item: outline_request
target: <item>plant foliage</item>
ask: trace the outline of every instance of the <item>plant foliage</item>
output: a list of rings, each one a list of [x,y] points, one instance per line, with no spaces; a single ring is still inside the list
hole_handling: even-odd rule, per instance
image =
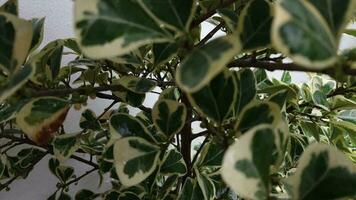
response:
[[[25,20],[18,17],[18,0],[8,0],[0,9],[0,190],[10,189],[12,181],[26,177],[40,160],[49,154],[48,168],[58,180],[57,190],[48,192],[48,200],[85,199],[126,200],[131,199],[187,200],[284,199],[337,199],[356,198],[356,48],[340,51],[341,34],[346,33],[356,41],[355,30],[345,28],[354,19],[356,0],[118,0],[75,0],[74,19],[76,38],[59,39],[43,45],[44,19]],[[84,188],[74,194],[71,186],[92,173],[97,173],[99,188],[104,180],[112,186],[105,192],[91,191]],[[63,123],[72,109],[81,113],[80,121],[69,121],[81,128],[76,132],[65,131]],[[113,103],[99,114],[85,108],[89,99],[108,100]],[[66,163],[67,159],[74,159],[92,168],[82,175]],[[308,72],[309,81],[302,84],[295,84],[290,71]],[[201,36],[202,22],[210,22],[214,27],[207,35]],[[270,78],[266,71],[283,70],[281,79]],[[151,107],[143,103],[146,98],[157,99]],[[74,59],[66,64],[61,60],[68,55],[74,55]],[[223,33],[221,37],[211,39],[219,30]]]

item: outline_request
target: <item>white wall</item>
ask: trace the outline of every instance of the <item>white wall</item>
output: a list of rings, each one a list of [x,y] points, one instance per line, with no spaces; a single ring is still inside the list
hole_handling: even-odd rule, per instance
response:
[[[19,0],[20,4],[20,15],[23,17],[28,19],[36,17],[46,17],[45,26],[45,31],[44,44],[55,39],[62,38],[73,37],[73,17],[72,12],[73,8],[73,4],[72,0]],[[52,175],[50,173],[47,166],[48,158],[46,158],[37,165],[26,180],[18,180],[13,183],[10,192],[0,192],[0,200],[39,200],[46,199],[55,189],[56,178]],[[80,113],[71,111],[70,116],[65,122],[66,130],[72,132],[78,130],[78,125]],[[97,190],[98,177],[94,175],[91,175],[79,182],[79,185],[74,188],[87,188]],[[111,102],[107,101],[90,101],[88,106],[98,113],[104,109]],[[89,169],[74,160],[69,163],[75,167],[77,176],[83,173]],[[351,37],[345,37],[342,43],[342,48],[356,46],[355,40],[351,41]],[[293,77],[296,83],[300,83],[306,81],[305,73],[295,73]],[[205,35],[208,31],[212,29],[212,26],[207,23],[204,26],[202,35]],[[146,100],[145,103],[147,106],[151,106],[157,97],[155,96]],[[280,77],[281,72],[273,72],[272,76]],[[6,0],[0,0],[1,5]],[[103,184],[108,186],[108,183]]]

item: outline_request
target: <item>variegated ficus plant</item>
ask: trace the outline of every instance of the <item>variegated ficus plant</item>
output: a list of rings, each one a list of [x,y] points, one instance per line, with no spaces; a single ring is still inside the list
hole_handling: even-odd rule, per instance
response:
[[[60,39],[41,46],[45,19],[24,20],[18,17],[18,0],[10,0],[0,7],[0,183],[0,190],[9,190],[13,182],[28,176],[39,161],[47,159],[49,170],[58,178],[57,191],[48,191],[49,200],[83,199],[128,200],[143,199],[147,200],[280,199],[351,199],[356,197],[356,48],[340,51],[340,38],[345,33],[356,42],[356,30],[346,29],[356,18],[356,0],[74,0],[74,20],[76,38]],[[92,172],[98,174],[97,188],[109,182],[110,187],[95,191],[84,188],[76,192],[70,187]],[[77,132],[67,131],[63,123],[72,108],[82,113],[80,121],[68,120],[82,129]],[[110,106],[98,113],[85,108],[89,98],[99,101],[104,99],[112,102]],[[294,83],[290,71],[304,71],[309,81],[299,85]],[[83,175],[67,163],[71,158],[92,168]],[[208,34],[201,36],[202,22],[215,25]],[[282,79],[271,78],[266,71],[283,70]],[[153,107],[142,104],[146,97],[155,100]],[[70,55],[73,60],[65,64],[61,59]],[[213,37],[219,30],[221,37]]]

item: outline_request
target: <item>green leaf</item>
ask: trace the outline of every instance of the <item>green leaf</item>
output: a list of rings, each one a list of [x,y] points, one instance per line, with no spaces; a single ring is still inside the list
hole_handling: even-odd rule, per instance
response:
[[[299,160],[297,170],[293,176],[287,179],[287,182],[291,188],[291,192],[294,199],[338,199],[349,197],[356,195],[356,191],[354,187],[356,183],[356,169],[353,163],[348,160],[343,153],[339,151],[334,147],[323,144],[313,144],[306,149]]]
[[[217,13],[221,16],[228,28],[232,31],[236,30],[238,23],[239,19],[239,15],[235,12],[233,10],[226,8],[221,9],[217,10]]]
[[[56,169],[60,166],[60,162],[55,158],[50,158],[52,159],[49,159],[48,163],[48,167],[52,174],[56,176],[57,176],[56,171]]]
[[[120,114],[116,114],[111,117],[109,122],[110,124],[110,128],[111,138],[114,139],[119,139],[122,137],[128,137],[133,136],[140,137],[146,140],[150,141],[154,141],[146,127],[136,118],[129,115],[130,114],[118,113]]]
[[[248,50],[248,51],[260,48],[269,46],[271,42],[271,36],[270,38],[271,29],[273,18],[273,11],[270,3],[264,0],[252,0],[249,4],[245,6],[241,13],[239,17],[239,22],[238,31],[240,35],[242,45],[244,50]]]
[[[269,187],[270,183],[269,178],[270,165],[272,164],[272,155],[275,143],[275,134],[272,127],[266,125],[262,125],[251,130],[245,134],[237,141],[229,147],[224,157],[221,172],[223,179],[233,191],[237,193],[240,197],[250,199],[266,199],[269,195]]]
[[[162,91],[159,97],[159,100],[167,99],[168,100],[178,100],[180,95],[178,90],[179,89],[175,87],[172,87],[168,88]]]
[[[154,44],[152,49],[154,56],[154,62],[156,66],[163,64],[167,62],[172,59],[177,52],[179,47],[177,43],[163,43],[159,44]]]
[[[181,153],[174,149],[169,151],[168,152],[164,157],[160,169],[160,173],[164,175],[175,175],[175,174],[180,176],[185,175],[186,171],[187,173],[187,168],[182,155],[181,154]]]
[[[299,105],[298,104],[299,96],[299,92],[297,88],[292,86],[294,85],[293,84],[289,85],[287,85],[283,83],[278,83],[275,85],[270,85],[263,88],[258,91],[260,93],[265,93],[269,95],[270,96],[269,100],[276,103],[280,106],[282,107],[283,102],[285,101],[295,106]],[[279,97],[277,96],[284,97],[282,96],[287,95],[285,98],[286,99],[275,99]],[[286,94],[283,93],[287,92],[286,93]]]
[[[77,139],[77,135],[67,134],[63,134],[65,135],[62,135],[55,137],[52,143],[53,147],[53,151],[56,158],[61,162],[65,161],[66,160],[78,150],[79,146],[79,140]]]
[[[276,4],[275,11],[275,17],[272,28],[272,40],[274,45],[277,50],[291,58],[296,63],[305,67],[321,69],[325,68],[335,63],[337,59],[336,55],[337,47],[335,40],[326,22],[318,11],[307,1],[293,0],[283,0]]]
[[[356,30],[354,29],[346,29],[344,32],[344,33],[349,35],[352,36],[356,37]]]
[[[3,178],[3,175],[7,167],[7,159],[5,155],[1,155],[0,158],[0,180],[4,179]]]
[[[231,72],[225,69],[225,70],[212,79],[206,86],[199,90],[193,93],[187,94],[190,101],[196,108],[199,112],[205,116],[210,118],[217,123],[221,123],[228,118],[231,111],[234,105],[236,93],[236,82]]]
[[[281,81],[287,84],[290,84],[292,82],[292,78],[290,72],[286,71],[284,71],[282,75]]]
[[[62,192],[58,198],[58,200],[71,200],[72,199],[69,194]]]
[[[130,91],[131,90],[122,89],[122,90],[114,92],[113,93],[114,95],[118,97],[124,102],[134,107],[138,107],[138,106],[142,105],[143,101],[144,101],[146,96],[145,94],[141,94]],[[112,83],[116,84],[119,82],[115,81]]]
[[[132,186],[137,184],[148,178],[155,169],[158,162],[160,152],[160,148],[141,138],[137,137],[127,137],[117,140],[114,146],[114,163],[116,171],[121,183],[126,186]]]
[[[30,48],[32,37],[33,32],[31,23],[25,20],[20,19],[13,15],[5,13],[0,13],[0,58],[0,69],[2,69],[8,74],[18,71],[20,66],[24,63],[27,57]]]
[[[169,100],[163,99],[163,100],[156,101],[158,102],[154,105],[152,112],[152,117],[154,124],[158,130],[166,135],[167,139],[171,138],[174,135],[180,132],[184,126],[184,125],[186,121],[187,113],[186,106],[183,104],[173,100]]]
[[[342,119],[343,120],[351,122],[355,124],[356,124],[356,109],[352,109],[352,110],[343,111],[339,113],[338,118]]]
[[[20,150],[15,157],[8,157],[8,158],[10,162],[11,170],[10,168],[11,173],[13,173],[22,177],[22,178],[26,178],[28,176],[29,172],[31,172],[34,166],[33,164],[38,162],[47,154],[44,151],[37,148],[26,148]]]
[[[226,66],[236,54],[238,54],[241,48],[238,39],[234,36],[230,35],[216,39],[199,48],[197,48],[181,62],[180,66],[177,70],[176,75],[176,80],[181,89],[187,92],[196,92],[201,89],[209,83],[213,78],[219,74],[224,70]]]
[[[30,52],[31,52],[37,49],[40,45],[43,39],[44,35],[44,26],[45,18],[36,19],[38,18],[31,20],[33,31],[33,36],[31,44]]]
[[[300,121],[300,126],[304,134],[309,137],[312,136],[318,141],[320,141],[320,135],[324,134],[323,133],[319,125],[315,123],[306,121]]]
[[[26,65],[25,67],[19,70],[13,74],[8,77],[5,82],[0,85],[0,103],[1,103],[12,95],[24,85],[30,78],[33,75],[34,71],[31,65]]]
[[[31,64],[32,64],[36,71],[35,75],[31,80],[36,83],[41,84],[46,81],[50,82],[54,80],[59,74],[61,65],[61,61],[63,50],[64,45],[71,39],[61,40],[63,39],[59,39],[53,41],[49,43],[39,52],[33,56],[31,58]]]
[[[279,106],[277,104],[270,102],[252,102],[246,106],[242,111],[239,117],[239,120],[237,125],[236,126],[236,130],[237,130],[243,133],[252,128],[258,125],[263,124],[270,124],[274,126],[278,125],[282,119],[282,117]]]
[[[0,12],[4,12],[12,14],[17,16],[18,14],[18,0],[7,0],[4,4],[0,6]]]
[[[204,196],[200,187],[196,179],[191,179],[193,178],[188,177],[185,182],[183,186],[182,190],[179,195],[178,200],[200,200],[204,199]]]
[[[177,1],[155,0],[140,0],[136,1],[116,0],[98,0],[92,1],[80,0],[75,2],[75,24],[77,36],[83,51],[87,56],[94,58],[108,58],[126,54],[133,50],[137,49],[142,46],[153,43],[165,42],[169,42],[174,40],[175,35],[181,35],[182,27],[188,28],[194,14],[196,5],[195,0]]]
[[[236,80],[237,86],[236,98],[235,102],[236,102],[233,108],[234,114],[237,118],[238,115],[245,106],[256,98],[257,91],[256,86],[256,80],[253,72],[249,69],[242,69],[237,72],[233,72],[234,75]]]
[[[124,76],[120,78],[119,78],[117,82],[117,83],[121,85],[128,90],[129,90],[135,93],[142,94],[146,93],[152,90],[156,87],[156,82],[143,78],[132,76]]]
[[[356,109],[356,102],[341,95],[337,95],[337,96],[332,97],[330,101],[331,101],[330,104],[331,104],[330,107],[331,110],[343,110],[352,109]]]
[[[198,184],[203,194],[205,200],[211,200],[215,199],[216,190],[214,185],[212,181],[207,175],[199,173],[196,169],[196,171]]]
[[[26,102],[27,101],[20,101],[13,104],[4,104],[0,106],[0,124],[1,124],[14,118],[16,118],[15,117],[17,113],[22,107]]]
[[[271,95],[268,99],[269,103],[270,102],[276,103],[279,106],[281,110],[283,109],[288,99],[289,90],[282,90],[276,93]]]
[[[16,123],[21,129],[30,139],[38,144],[46,144],[52,136],[52,134],[56,132],[62,124],[66,117],[68,111],[70,107],[67,101],[59,98],[53,97],[41,97],[31,101],[21,108],[16,118]]]
[[[354,11],[355,1],[351,0],[345,0],[341,1],[335,0],[308,0],[320,13],[323,17],[327,23],[333,34],[338,41],[340,37],[343,30],[346,26],[349,23]]]
[[[97,117],[95,113],[91,110],[87,109],[82,114],[80,121],[80,128],[87,130],[91,130],[98,131],[102,129],[100,122],[97,119]]]
[[[329,110],[329,102],[327,100],[327,96],[322,92],[318,90],[314,92],[312,98],[315,104],[325,109],[325,110]]]
[[[95,193],[89,190],[83,189],[79,191],[78,191],[75,196],[75,200],[92,200],[96,199],[99,195],[100,194],[95,194]]]
[[[224,153],[225,153],[225,149],[223,145],[217,141],[216,140],[212,140],[204,146],[200,154],[197,164],[198,167],[202,167],[206,166],[211,167],[217,167],[221,166]]]
[[[160,189],[158,193],[159,198],[157,199],[165,199],[168,195],[170,191],[171,191],[175,184],[177,184],[178,178],[178,176],[176,175],[172,175],[174,176],[169,176],[164,183]]]

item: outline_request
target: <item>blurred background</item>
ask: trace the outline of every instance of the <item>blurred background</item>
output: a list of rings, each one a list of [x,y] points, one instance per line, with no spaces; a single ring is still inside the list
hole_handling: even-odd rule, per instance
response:
[[[45,24],[45,32],[42,47],[49,42],[58,39],[74,37],[73,22],[73,0],[19,0],[19,4],[20,16],[26,19],[46,17]],[[39,163],[34,169],[26,180],[16,180],[11,186],[11,190],[7,192],[0,192],[0,200],[38,200],[47,199],[56,189],[57,179],[51,173],[48,168],[48,156]],[[99,178],[96,174],[91,174],[80,181],[77,185],[73,185],[69,193],[73,195],[79,189],[90,189],[94,191],[105,191],[110,182],[104,182],[102,186],[98,190]],[[79,131],[79,121],[81,114],[87,108],[83,108],[79,111],[70,110],[65,123],[65,128],[67,133],[73,133]],[[102,100],[89,100],[88,107],[98,114],[102,112],[111,102]],[[340,46],[340,50],[352,47],[356,47],[356,40],[347,35],[343,35],[342,41]],[[69,159],[68,164],[75,168],[75,173],[79,175],[86,172],[89,168]],[[298,85],[309,80],[305,73],[292,73],[292,81]],[[157,95],[151,95],[146,98],[144,105],[148,107],[152,107],[158,97]],[[215,26],[208,23],[204,23],[202,29],[202,38]],[[279,71],[269,72],[270,77],[280,78],[283,72]],[[62,63],[64,64],[74,58],[66,56]],[[215,37],[223,35],[223,32],[218,32]],[[0,0],[0,5],[6,1]],[[356,24],[349,25],[356,28]],[[132,110],[134,115],[137,110]],[[193,130],[195,132],[200,130]]]

